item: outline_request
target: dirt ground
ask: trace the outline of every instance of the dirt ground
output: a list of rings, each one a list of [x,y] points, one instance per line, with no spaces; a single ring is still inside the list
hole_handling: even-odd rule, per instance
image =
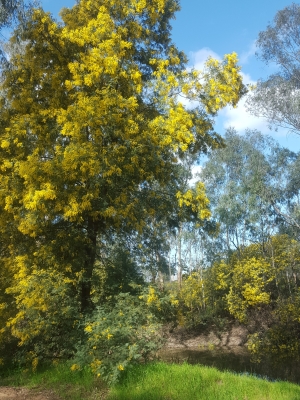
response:
[[[22,388],[4,387],[0,387],[0,400],[59,400],[59,396],[58,398],[53,392],[48,390],[32,389]]]
[[[222,348],[226,348],[230,349],[239,347],[244,348],[247,341],[249,332],[248,328],[242,325],[236,324],[232,324],[226,331],[218,333],[214,331],[209,331],[204,333],[198,334],[194,332],[189,332],[184,328],[178,327],[171,333],[166,333],[167,337],[167,342],[163,350],[170,349],[189,349],[202,348],[204,349],[212,345]]]

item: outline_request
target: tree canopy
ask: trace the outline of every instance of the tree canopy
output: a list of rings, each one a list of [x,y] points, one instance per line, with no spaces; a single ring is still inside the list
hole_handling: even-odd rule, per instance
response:
[[[39,7],[22,8],[24,3],[4,3],[8,10],[18,21],[6,49],[8,61],[1,64],[0,105],[0,363],[7,367],[10,358],[35,369],[39,362],[73,360],[69,367],[74,371],[88,365],[95,374],[111,383],[117,380],[130,363],[148,360],[162,343],[161,323],[200,329],[206,326],[219,331],[233,322],[252,323],[249,347],[255,355],[299,356],[299,279],[300,273],[299,154],[280,147],[273,139],[258,132],[247,130],[244,136],[229,128],[223,138],[214,131],[214,118],[223,106],[235,106],[245,92],[236,53],[225,55],[222,62],[209,58],[201,71],[187,68],[187,57],[172,44],[170,22],[179,8],[178,0],[80,0],[70,9],[62,9],[60,23]],[[298,6],[292,5],[278,14],[273,25],[258,40],[265,61],[278,61],[281,70],[265,82],[260,82],[252,98],[258,110],[271,110],[279,120],[288,107],[298,118],[298,104],[291,104],[291,96],[297,98],[297,59],[288,59],[290,37],[297,43]],[[202,152],[208,156],[195,184],[191,184],[192,169]],[[177,284],[170,279],[175,265],[178,271]],[[289,103],[283,107],[281,90],[285,90]],[[276,122],[271,113],[270,122]]]
[[[274,18],[273,23],[269,25],[265,31],[260,32],[258,39],[256,43],[258,50],[258,57],[267,64],[274,63],[276,67],[277,71],[265,80],[260,80],[257,84],[256,88],[252,94],[248,99],[248,107],[251,113],[257,116],[266,117],[270,124],[276,127],[281,127],[288,128],[292,131],[298,134],[300,129],[299,108],[299,93],[300,71],[299,57],[300,45],[300,8],[299,4],[293,3],[291,5],[277,12]]]
[[[222,141],[214,131],[212,117],[227,104],[235,106],[244,91],[236,54],[226,55],[221,63],[209,58],[203,71],[186,70],[186,56],[174,46],[170,39],[170,20],[179,8],[176,0],[129,0],[81,0],[71,9],[61,11],[62,23],[57,22],[39,7],[26,14],[25,28],[16,28],[10,40],[10,64],[3,67],[0,96],[0,157],[1,257],[5,279],[1,310],[7,309],[8,301],[11,305],[7,325],[23,345],[40,335],[49,341],[56,337],[63,341],[61,319],[65,321],[65,333],[80,313],[87,314],[94,307],[93,294],[101,280],[95,271],[97,262],[105,257],[106,245],[118,234],[126,233],[142,234],[147,222],[158,212],[157,202],[162,204],[164,188],[174,182],[173,206],[184,205],[198,216],[199,221],[209,217],[208,204],[203,185],[196,191],[181,192],[177,184],[178,166],[185,153],[195,154],[220,145]],[[198,102],[198,108],[187,109],[180,100],[181,95]],[[55,311],[59,302],[62,308],[59,316]],[[172,213],[173,208],[170,200],[170,210],[166,213]]]

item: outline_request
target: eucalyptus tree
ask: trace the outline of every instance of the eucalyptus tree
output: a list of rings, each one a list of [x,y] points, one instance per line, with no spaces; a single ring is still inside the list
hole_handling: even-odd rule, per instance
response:
[[[267,118],[270,124],[276,127],[281,127],[288,128],[295,133],[300,134],[300,71],[300,4],[292,3],[291,5],[277,12],[275,16],[272,24],[268,25],[265,31],[260,32],[256,44],[258,48],[258,57],[267,64],[275,65],[276,72],[264,80],[259,80],[255,89],[249,97],[247,101],[248,107],[250,112],[255,115]]]
[[[229,129],[225,135],[226,148],[214,151],[204,166],[200,176],[205,184],[213,215],[220,224],[220,237],[212,243],[216,250],[217,255],[222,248],[221,255],[229,254],[234,251],[238,252],[249,243],[261,243],[262,247],[267,240],[278,231],[284,222],[283,212],[286,208],[289,200],[286,188],[290,180],[290,170],[296,157],[294,153],[279,146],[272,138],[265,136],[256,131],[247,131],[244,136],[238,135],[236,131]]]
[[[300,239],[300,183],[299,179],[300,169],[300,153],[298,153],[295,158],[293,162],[289,165],[287,173],[288,173],[288,179],[287,184],[284,189],[286,198],[287,200],[285,209],[277,209],[277,211],[284,219],[286,223],[282,228],[282,232],[287,233],[294,237],[298,240]]]
[[[25,2],[22,0],[1,0],[0,3],[0,29],[4,27],[6,27],[10,26],[14,19],[15,20],[25,9]]]
[[[6,54],[8,50],[7,48],[8,44],[7,33],[12,28],[18,25],[24,27],[25,22],[27,13],[28,13],[32,10],[34,6],[38,6],[40,2],[39,0],[0,0],[0,57],[2,64],[3,62],[7,63],[8,62]],[[6,28],[7,32],[3,32]]]

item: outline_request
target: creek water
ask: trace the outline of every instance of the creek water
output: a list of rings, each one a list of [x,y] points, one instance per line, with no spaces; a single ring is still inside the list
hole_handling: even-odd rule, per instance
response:
[[[178,363],[186,362],[192,364],[200,364],[214,367],[220,370],[226,370],[242,374],[249,374],[258,376],[272,381],[279,380],[284,380],[300,384],[300,362],[297,362],[290,360],[283,362],[277,362],[273,360],[265,359],[259,363],[255,363],[251,362],[251,358],[249,353],[245,347],[239,346],[229,348],[223,347],[212,347],[210,348],[203,348],[173,349],[164,349],[159,352],[159,358],[162,360],[167,362]]]

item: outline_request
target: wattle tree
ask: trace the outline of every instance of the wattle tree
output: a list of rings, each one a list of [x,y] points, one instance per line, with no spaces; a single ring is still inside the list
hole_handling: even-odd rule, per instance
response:
[[[228,104],[235,106],[244,91],[236,54],[226,55],[221,63],[210,58],[203,71],[186,70],[186,58],[170,41],[170,20],[179,8],[176,0],[81,0],[71,9],[61,11],[62,22],[57,22],[41,9],[32,10],[27,17],[25,29],[16,29],[10,41],[11,52],[9,65],[3,68],[0,95],[0,229],[3,247],[1,255],[5,296],[10,296],[10,319],[5,315],[4,323],[23,344],[39,336],[53,338],[67,320],[70,326],[93,308],[92,295],[95,263],[97,256],[97,241],[105,240],[106,233],[120,230],[123,226],[137,232],[142,231],[147,217],[156,213],[149,202],[142,202],[144,192],[146,197],[154,182],[161,187],[168,185],[175,175],[173,172],[185,152],[199,152],[205,144],[209,146],[217,145],[221,139],[214,133],[211,117]],[[199,218],[208,216],[205,191],[199,188],[193,200],[192,192],[174,194],[174,204],[178,205],[178,200],[199,213]],[[188,109],[180,100],[182,96],[198,102],[198,108]],[[7,300],[3,298],[0,310],[7,310]]]

